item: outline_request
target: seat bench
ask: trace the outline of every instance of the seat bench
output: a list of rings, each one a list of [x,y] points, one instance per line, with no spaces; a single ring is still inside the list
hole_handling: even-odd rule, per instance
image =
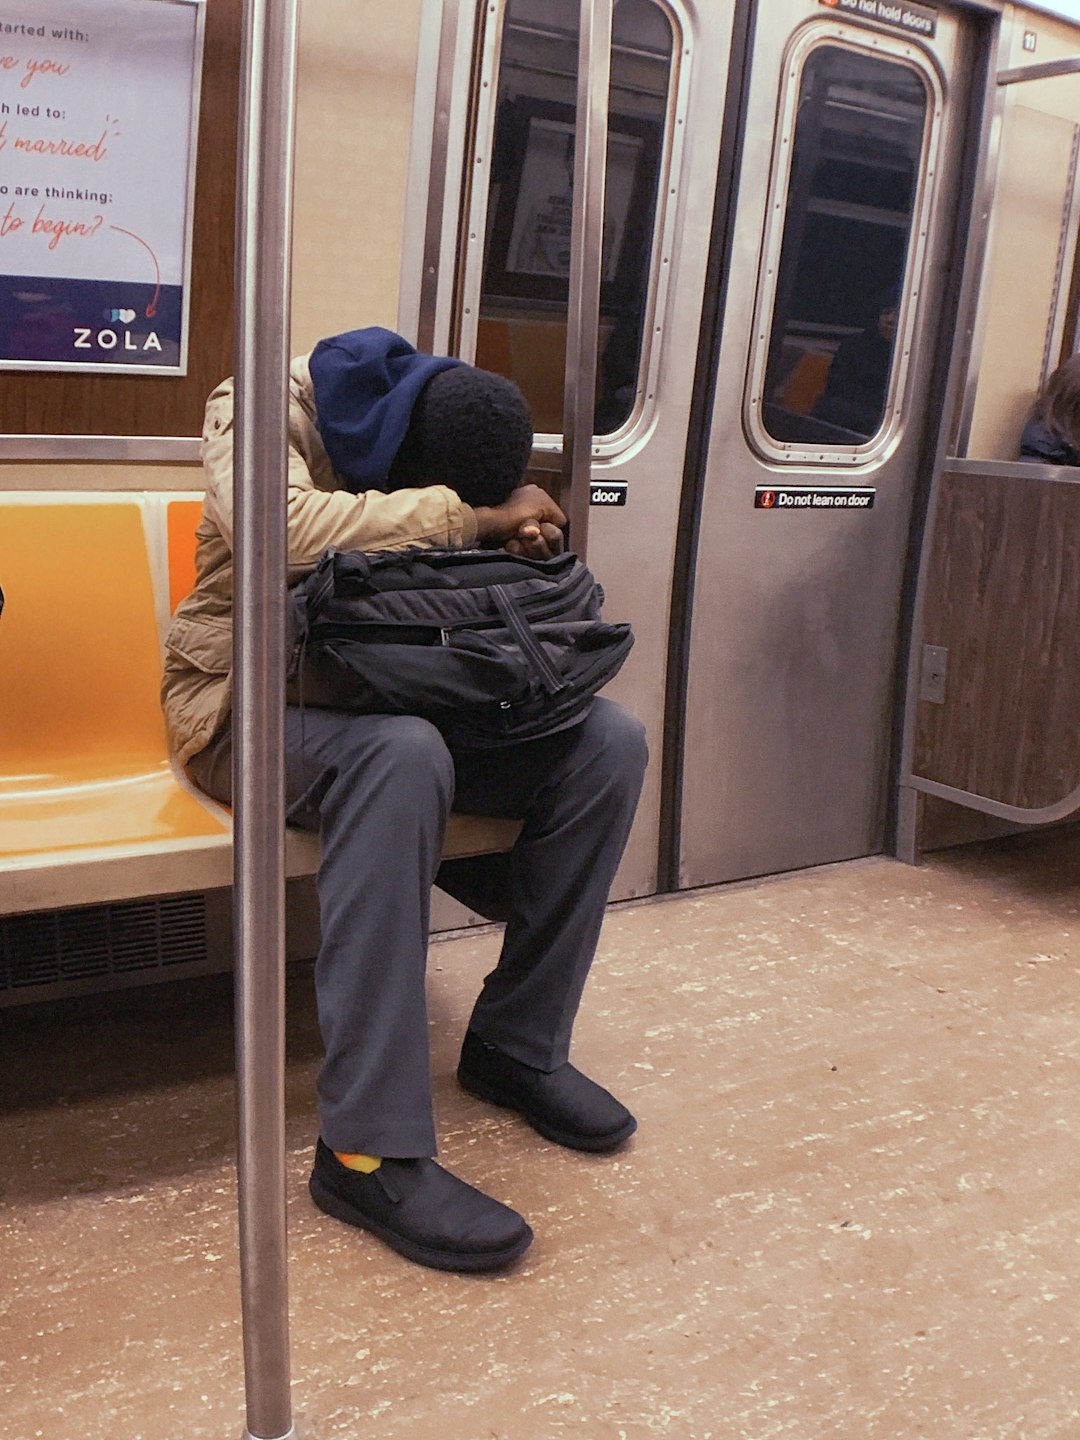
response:
[[[159,700],[162,637],[169,615],[194,579],[194,532],[201,502],[198,494],[5,493],[0,494],[0,582],[7,600],[0,623],[0,916],[226,888],[232,880],[232,817],[193,787],[169,755]],[[454,815],[444,851],[448,857],[509,849],[520,827],[517,823]],[[314,874],[318,861],[317,837],[289,829],[285,869],[290,877]]]

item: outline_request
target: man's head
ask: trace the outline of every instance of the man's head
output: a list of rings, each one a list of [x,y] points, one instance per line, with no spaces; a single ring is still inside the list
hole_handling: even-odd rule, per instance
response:
[[[1073,354],[1051,374],[1039,396],[1033,417],[1048,422],[1062,434],[1074,450],[1080,450],[1080,354]]]
[[[878,301],[876,324],[879,335],[891,344],[895,339],[901,295],[900,284],[894,284],[881,294]]]
[[[444,483],[472,507],[501,505],[522,482],[532,448],[533,433],[531,415],[523,394],[514,383],[497,374],[463,364],[439,371],[423,386],[413,407],[408,428],[387,475],[390,490]]]
[[[882,338],[891,344],[895,338],[898,315],[898,308],[893,304],[882,309],[879,313],[877,324],[878,331]]]

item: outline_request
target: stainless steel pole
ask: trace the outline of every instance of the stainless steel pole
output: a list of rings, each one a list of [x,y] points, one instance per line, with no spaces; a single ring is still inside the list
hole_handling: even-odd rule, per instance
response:
[[[239,1223],[247,1417],[245,1440],[287,1440],[295,1435],[291,1417],[284,1150],[284,723],[287,425],[293,142],[297,32],[296,0],[247,0],[238,159],[234,579],[234,927],[236,951]]]
[[[432,132],[423,251],[421,270],[416,345],[421,352],[432,353],[439,344],[439,283],[444,234],[445,202],[449,166],[451,105],[455,71],[454,60],[461,23],[461,0],[444,0],[439,7],[440,22],[436,85],[433,100]],[[417,96],[418,104],[425,97]]]
[[[575,159],[564,405],[562,472],[565,494],[569,495],[570,544],[578,556],[585,556],[588,535],[591,461],[596,383],[612,33],[613,0],[581,0],[578,62]]]

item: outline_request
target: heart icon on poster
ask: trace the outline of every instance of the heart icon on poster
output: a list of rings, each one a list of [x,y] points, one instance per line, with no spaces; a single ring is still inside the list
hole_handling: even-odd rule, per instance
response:
[[[136,311],[129,309],[121,309],[118,313],[118,317],[123,323],[128,324],[136,318]]]

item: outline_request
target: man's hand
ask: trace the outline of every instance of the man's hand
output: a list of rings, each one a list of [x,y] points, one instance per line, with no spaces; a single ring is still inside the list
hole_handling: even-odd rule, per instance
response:
[[[514,490],[507,501],[496,507],[474,507],[477,524],[477,541],[481,544],[501,544],[512,553],[524,554],[532,558],[548,558],[563,551],[561,528],[566,524],[566,516],[546,492],[536,485],[528,484]]]
[[[517,535],[507,541],[503,548],[511,554],[517,554],[536,559],[547,559],[562,553],[564,549],[564,537],[562,532],[556,525],[546,522],[540,523],[528,522],[519,528]]]

